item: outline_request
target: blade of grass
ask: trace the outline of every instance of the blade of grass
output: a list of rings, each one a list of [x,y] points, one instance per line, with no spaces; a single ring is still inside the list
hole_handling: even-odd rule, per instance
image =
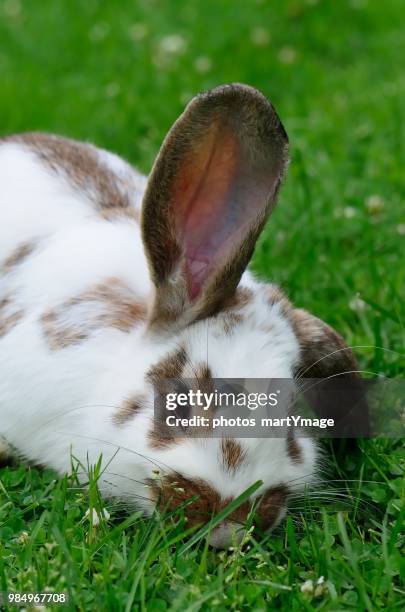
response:
[[[225,519],[243,503],[249,499],[251,495],[259,489],[263,485],[262,481],[258,481],[247,489],[224,509],[219,513],[207,524],[202,528],[186,543],[182,546],[178,554],[182,554],[207,535],[211,530]]]
[[[350,565],[362,600],[366,610],[370,612],[374,609],[370,600],[367,594],[363,578],[358,568],[357,557],[351,546],[350,540],[348,536],[342,513],[340,511],[337,516],[337,520],[340,533],[346,556]]]

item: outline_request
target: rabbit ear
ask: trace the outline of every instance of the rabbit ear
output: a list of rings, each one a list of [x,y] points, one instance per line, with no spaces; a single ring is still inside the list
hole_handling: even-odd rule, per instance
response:
[[[234,84],[217,88],[194,98],[171,129],[163,144],[152,171],[144,198],[142,217],[143,239],[156,291],[155,302],[152,314],[152,324],[164,325],[175,322],[183,324],[214,314],[234,291],[250,259],[257,239],[274,204],[279,185],[286,165],[288,138],[273,107],[259,92],[245,85]]]
[[[300,359],[298,372],[301,377],[310,378],[326,378],[348,374],[352,377],[359,377],[357,364],[352,351],[345,343],[341,336],[331,327],[320,319],[303,309],[293,309],[290,315],[292,325],[300,345]]]
[[[302,309],[293,309],[290,315],[290,320],[300,345],[300,358],[295,376],[300,379],[307,378],[312,379],[307,386],[302,380],[301,388],[309,404],[317,415],[322,418],[332,418],[335,423],[334,435],[339,438],[346,437],[367,437],[370,431],[369,414],[364,381],[361,380],[357,363],[352,351],[337,332],[323,321]]]

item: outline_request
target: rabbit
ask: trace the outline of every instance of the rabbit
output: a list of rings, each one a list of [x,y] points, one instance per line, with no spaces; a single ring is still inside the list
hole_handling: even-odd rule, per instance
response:
[[[257,480],[263,481],[249,501],[257,501],[257,514],[264,529],[273,529],[284,518],[290,494],[316,481],[319,458],[318,444],[312,439],[295,437],[293,431],[285,438],[164,437],[154,425],[154,394],[160,380],[190,378],[207,381],[216,378],[297,378],[300,372],[317,377],[357,370],[353,356],[340,336],[324,322],[302,309],[295,309],[280,288],[257,279],[246,269],[256,243],[274,207],[288,161],[288,137],[271,103],[256,89],[239,83],[217,87],[194,97],[167,134],[148,179],[119,157],[93,145],[42,133],[24,133],[1,138],[0,145],[0,455],[11,454],[67,474],[74,458],[83,469],[103,458],[98,485],[103,496],[119,498],[151,515],[156,507],[174,508],[195,496],[184,512],[190,526],[206,522]],[[245,503],[210,533],[210,544],[221,549],[239,538],[251,504]]]

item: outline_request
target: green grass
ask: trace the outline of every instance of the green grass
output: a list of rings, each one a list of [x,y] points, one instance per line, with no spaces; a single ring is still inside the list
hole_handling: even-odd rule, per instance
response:
[[[45,130],[89,140],[121,154],[147,172],[164,135],[189,98],[197,92],[223,82],[242,81],[258,87],[275,103],[291,140],[291,166],[278,206],[256,251],[252,269],[282,286],[296,304],[307,308],[337,328],[352,346],[370,346],[356,350],[362,369],[394,377],[403,377],[404,301],[404,146],[405,142],[403,0],[279,1],[210,0],[158,1],[0,0],[0,105],[1,131]],[[285,525],[269,536],[252,535],[244,548],[220,553],[207,549],[201,533],[187,539],[181,515],[149,520],[107,505],[111,518],[94,528],[85,517],[86,509],[102,507],[94,479],[88,496],[75,488],[75,479],[56,479],[53,473],[22,467],[0,469],[0,590],[33,591],[49,588],[70,593],[71,610],[258,610],[275,609],[298,610],[399,610],[405,608],[405,594],[400,580],[404,509],[403,446],[399,440],[361,441],[355,454],[343,453],[331,459],[335,483],[326,487],[323,496],[297,503]],[[314,593],[300,591],[305,580],[326,580]]]

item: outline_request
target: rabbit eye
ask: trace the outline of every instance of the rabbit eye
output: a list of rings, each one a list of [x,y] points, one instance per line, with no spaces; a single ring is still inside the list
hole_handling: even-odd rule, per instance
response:
[[[181,405],[177,404],[177,406],[174,412],[174,413],[177,418],[184,419],[188,419],[190,416],[191,412],[191,408],[189,404],[185,405]]]
[[[184,382],[180,381],[176,381],[173,390],[177,397],[176,401],[177,405],[174,411],[175,417],[181,419],[186,419],[190,418],[191,414],[191,407],[189,403],[184,401],[184,396],[189,394],[189,388]],[[188,428],[182,425],[182,429],[186,429]]]

